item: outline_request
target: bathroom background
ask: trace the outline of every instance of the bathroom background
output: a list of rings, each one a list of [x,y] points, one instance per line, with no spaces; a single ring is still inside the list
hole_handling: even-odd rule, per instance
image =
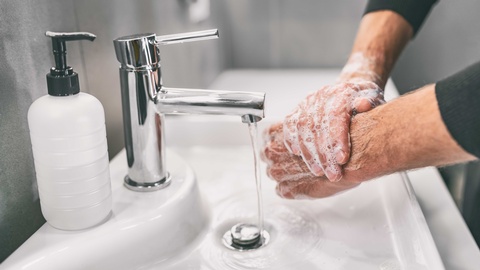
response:
[[[44,36],[45,31],[87,31],[98,35],[94,42],[74,42],[68,44],[68,63],[79,73],[81,90],[93,94],[103,103],[105,109],[110,158],[123,149],[123,136],[117,60],[115,60],[112,40],[123,35],[150,32],[160,34],[167,34],[216,28],[220,30],[220,40],[162,47],[162,62],[165,85],[179,87],[206,88],[225,69],[251,69],[340,68],[347,59],[366,0],[329,1],[325,0],[253,0],[233,1],[211,0],[145,0],[137,1],[119,0],[85,1],[63,0],[28,0],[14,1],[0,0],[0,242],[0,263],[45,222],[40,211],[33,161],[27,123],[27,112],[32,101],[47,93],[45,74],[53,64],[50,39]],[[480,2],[473,0],[442,1],[436,6],[419,34],[402,55],[393,73],[392,77],[398,89],[404,92],[443,78],[480,59],[480,34],[478,30]],[[471,221],[473,195],[480,183],[475,164],[440,169],[467,221]],[[203,20],[192,19],[193,8],[205,2],[209,3],[209,17]],[[469,186],[468,193],[463,194],[462,183]]]

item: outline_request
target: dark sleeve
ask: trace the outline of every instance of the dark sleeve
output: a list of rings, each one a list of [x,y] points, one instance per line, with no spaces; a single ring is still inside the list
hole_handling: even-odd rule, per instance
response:
[[[480,158],[480,61],[462,71],[438,82],[437,82],[435,91],[438,104],[442,118],[447,128],[452,136],[463,149],[472,154]]]
[[[384,10],[389,10],[393,11],[397,13],[407,20],[411,25],[413,29],[415,36],[432,7],[438,0],[369,0],[364,14],[375,11]]]

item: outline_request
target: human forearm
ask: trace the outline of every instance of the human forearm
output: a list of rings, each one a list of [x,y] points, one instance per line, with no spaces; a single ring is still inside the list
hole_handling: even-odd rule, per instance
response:
[[[458,144],[451,136],[442,120],[435,95],[435,85],[432,84],[397,99],[366,113],[355,116],[351,125],[352,156],[345,168],[345,177],[349,179],[365,180],[395,172],[429,166],[440,166],[472,160],[476,158],[464,150]]]
[[[348,74],[341,76],[347,80],[358,76],[362,79],[373,81],[383,88],[396,61],[401,52],[410,39],[418,32],[429,12],[437,0],[369,0],[353,47],[351,56],[346,65],[350,70],[357,66],[366,67],[367,74]],[[362,58],[364,64],[357,64]],[[372,73],[377,76],[372,79],[371,77]]]
[[[360,24],[350,57],[341,73],[339,80],[344,81],[359,79],[369,81],[373,81],[383,89],[394,65],[401,52],[413,35],[413,30],[411,25],[400,15],[392,11],[384,11],[373,12],[365,15]]]

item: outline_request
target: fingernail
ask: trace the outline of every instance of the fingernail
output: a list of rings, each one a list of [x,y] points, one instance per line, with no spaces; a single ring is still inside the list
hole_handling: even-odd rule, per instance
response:
[[[312,173],[316,176],[323,176],[324,174],[323,167],[322,169],[321,165],[317,164],[313,164],[311,167],[311,169]]]
[[[335,173],[333,174],[328,177],[327,177],[330,181],[331,182],[339,182],[342,178],[342,174]]]
[[[344,151],[340,150],[338,151],[337,151],[336,155],[336,159],[337,163],[342,164],[346,163],[348,161],[347,158],[346,153],[345,155]]]
[[[300,149],[298,145],[298,144],[295,143],[291,145],[291,149],[293,154],[298,155],[299,155],[300,151]]]
[[[341,171],[337,171],[337,169],[335,168],[328,168],[325,173],[327,177],[330,182],[337,182],[341,180],[342,176],[342,175]]]

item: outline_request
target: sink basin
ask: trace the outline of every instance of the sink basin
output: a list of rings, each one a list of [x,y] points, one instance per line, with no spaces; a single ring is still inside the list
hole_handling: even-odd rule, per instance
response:
[[[247,221],[256,222],[256,204],[254,174],[252,166],[248,166],[253,160],[251,148],[247,146],[213,147],[198,146],[185,148],[177,147],[176,151],[187,158],[197,174],[201,193],[211,207],[211,221],[206,234],[198,245],[187,256],[163,265],[159,269],[325,269],[333,270],[338,269],[444,269],[408,179],[400,174],[395,174],[363,184],[354,190],[322,200],[290,201],[279,198],[274,191],[274,182],[268,179],[262,169],[265,220],[266,228],[271,237],[269,245],[251,252],[241,252],[228,250],[221,243],[222,234],[236,223]]]
[[[92,229],[78,232],[66,232],[55,229],[46,224],[41,228],[1,265],[0,269],[183,269],[221,270],[228,269],[381,269],[444,269],[443,265],[407,177],[403,174],[395,174],[362,184],[359,188],[330,198],[312,201],[285,201],[274,194],[274,182],[269,180],[262,167],[265,226],[271,237],[269,244],[257,250],[240,252],[226,248],[221,240],[224,233],[239,222],[257,223],[257,205],[252,152],[247,127],[234,117],[212,116],[168,116],[166,127],[167,153],[167,168],[173,178],[168,188],[153,193],[136,193],[123,187],[123,177],[128,173],[124,150],[111,161],[113,208],[110,220]],[[320,85],[333,81],[338,71],[277,72],[243,71],[222,74],[211,88],[252,91],[267,91],[267,118],[259,123],[261,129],[282,118],[306,93],[299,90],[293,98],[288,92],[295,88],[311,91]],[[387,86],[387,97],[396,95],[392,83]]]

